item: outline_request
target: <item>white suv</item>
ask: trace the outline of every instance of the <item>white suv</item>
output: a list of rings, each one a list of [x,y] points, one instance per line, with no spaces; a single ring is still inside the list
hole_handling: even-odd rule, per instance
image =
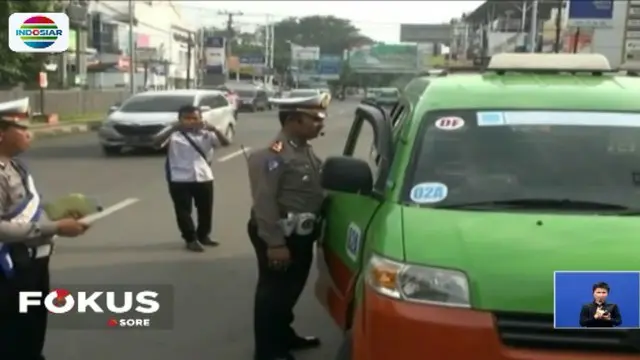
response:
[[[131,97],[120,106],[112,108],[110,113],[98,131],[99,140],[105,155],[115,155],[120,153],[123,148],[152,148],[154,136],[168,125],[177,121],[178,109],[185,105],[193,105],[199,107],[202,112],[203,120],[207,123],[217,127],[232,141],[235,133],[236,120],[234,116],[235,108],[225,97],[223,92],[216,90],[171,90],[169,91],[154,91],[137,94]]]

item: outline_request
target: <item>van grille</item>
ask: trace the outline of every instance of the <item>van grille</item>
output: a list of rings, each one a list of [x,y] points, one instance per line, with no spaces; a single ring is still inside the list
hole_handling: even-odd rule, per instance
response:
[[[163,125],[130,125],[118,124],[114,126],[115,130],[119,133],[126,136],[147,136],[154,135],[161,131],[165,126]]]
[[[553,329],[553,315],[542,314],[507,313],[494,313],[501,342],[507,346],[518,348],[526,348],[546,350],[556,350],[600,352],[626,354],[640,354],[640,331],[636,330],[602,329]]]

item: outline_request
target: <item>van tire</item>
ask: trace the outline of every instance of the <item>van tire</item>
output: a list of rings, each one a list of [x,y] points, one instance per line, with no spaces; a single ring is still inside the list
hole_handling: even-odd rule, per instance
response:
[[[352,348],[353,350],[352,343],[353,339],[351,330],[348,330],[344,333],[342,342],[340,346],[336,355],[335,360],[352,360]]]
[[[109,157],[121,155],[122,151],[122,147],[118,146],[108,146],[104,145],[106,146],[102,146],[102,151],[105,156]]]

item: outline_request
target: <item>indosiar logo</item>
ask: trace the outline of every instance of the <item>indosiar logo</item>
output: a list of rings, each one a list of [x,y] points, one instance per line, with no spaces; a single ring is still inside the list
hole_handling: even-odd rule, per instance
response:
[[[13,52],[30,53],[60,53],[68,50],[69,44],[69,19],[67,15],[63,13],[14,13],[9,18],[9,47]]]

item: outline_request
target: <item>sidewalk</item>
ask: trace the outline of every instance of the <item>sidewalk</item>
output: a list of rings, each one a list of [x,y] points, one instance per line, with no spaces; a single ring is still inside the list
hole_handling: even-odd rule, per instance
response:
[[[57,136],[94,131],[98,129],[103,120],[104,119],[92,119],[88,120],[62,122],[58,124],[54,125],[36,123],[32,123],[28,126],[34,137],[39,138]]]

